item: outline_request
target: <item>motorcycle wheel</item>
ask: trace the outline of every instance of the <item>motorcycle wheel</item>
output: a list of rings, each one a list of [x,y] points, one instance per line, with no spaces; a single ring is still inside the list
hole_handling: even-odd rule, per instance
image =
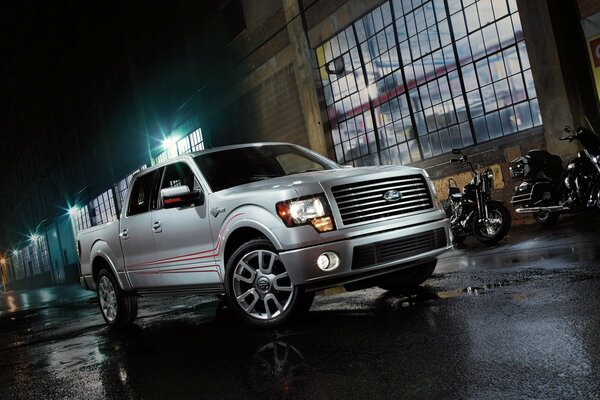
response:
[[[511,225],[511,215],[507,208],[499,202],[492,201],[488,203],[488,213],[489,217],[486,222],[481,223],[475,218],[473,222],[473,234],[479,241],[485,244],[495,244],[505,237]]]
[[[534,213],[533,216],[536,222],[541,225],[547,227],[552,226],[556,224],[559,218],[560,214],[558,213],[553,213],[541,211],[540,212]]]

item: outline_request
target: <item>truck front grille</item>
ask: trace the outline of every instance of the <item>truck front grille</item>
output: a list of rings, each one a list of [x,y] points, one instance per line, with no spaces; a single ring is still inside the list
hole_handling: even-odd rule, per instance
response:
[[[342,185],[333,187],[332,191],[344,225],[350,225],[366,221],[371,221],[427,209],[433,207],[431,196],[425,178],[421,175],[410,175]],[[384,196],[389,192],[400,192],[400,199],[386,200]]]
[[[434,230],[404,237],[355,247],[353,253],[352,269],[359,269],[394,260],[398,260],[420,254],[447,246],[446,235],[443,228],[439,228]]]

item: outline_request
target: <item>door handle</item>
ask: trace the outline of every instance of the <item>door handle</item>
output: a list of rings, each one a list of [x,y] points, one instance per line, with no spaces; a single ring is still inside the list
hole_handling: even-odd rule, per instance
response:
[[[162,232],[162,226],[160,221],[155,221],[153,222],[153,226],[152,228],[155,233],[159,233]]]
[[[128,238],[128,231],[127,229],[123,229],[119,235],[123,240],[129,239]]]

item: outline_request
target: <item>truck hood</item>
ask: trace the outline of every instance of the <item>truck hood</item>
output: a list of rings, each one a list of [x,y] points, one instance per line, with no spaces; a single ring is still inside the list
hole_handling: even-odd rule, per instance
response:
[[[237,186],[218,192],[222,197],[237,197],[241,195],[248,196],[261,195],[267,192],[279,192],[291,197],[308,195],[321,192],[325,189],[329,189],[334,186],[349,183],[365,181],[371,179],[379,179],[396,176],[418,174],[422,173],[422,169],[403,166],[372,166],[368,167],[364,167],[337,169],[309,172],[290,175],[253,182]]]

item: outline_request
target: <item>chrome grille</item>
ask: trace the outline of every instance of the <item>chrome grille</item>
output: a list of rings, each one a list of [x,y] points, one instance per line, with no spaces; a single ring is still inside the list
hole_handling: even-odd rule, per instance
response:
[[[425,178],[421,175],[411,175],[336,186],[332,188],[332,193],[336,202],[344,225],[348,225],[390,217],[427,209],[433,207],[431,196]],[[391,201],[384,199],[384,194],[390,191],[399,191],[402,195],[399,200]]]

